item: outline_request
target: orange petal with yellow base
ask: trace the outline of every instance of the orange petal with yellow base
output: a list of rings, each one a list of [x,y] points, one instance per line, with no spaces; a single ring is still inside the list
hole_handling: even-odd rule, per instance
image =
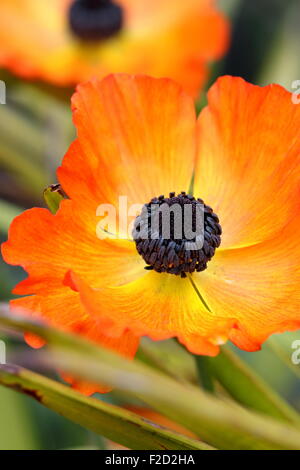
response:
[[[154,79],[149,77],[118,74],[109,76],[102,80],[95,80],[79,85],[72,100],[73,116],[78,135],[77,139],[71,147],[58,171],[58,177],[66,193],[84,209],[88,204],[94,214],[98,205],[104,202],[113,204],[118,207],[118,196],[127,196],[129,208],[132,204],[145,204],[155,196],[173,191],[188,190],[191,182],[196,156],[196,117],[193,100],[183,92],[182,88],[168,79]]]
[[[238,327],[230,332],[229,337],[239,348],[250,351],[259,349],[261,345],[271,334],[300,328],[300,296],[299,292],[300,278],[300,250],[299,243],[300,231],[298,217],[294,217],[275,238],[256,245],[238,249],[219,251],[212,260],[208,269],[204,272],[197,275],[195,281],[208,305],[216,314],[235,318]]]
[[[72,272],[68,283],[72,289],[80,294],[82,303],[90,315],[98,318],[102,329],[107,335],[121,334],[129,328],[140,336],[146,335],[155,340],[163,340],[176,336],[192,353],[214,356],[219,353],[219,345],[224,343],[231,329],[235,327],[235,319],[218,316],[208,311],[189,279],[182,279],[176,276],[152,271],[144,275],[144,277],[123,286],[104,289],[92,289]],[[108,317],[112,323],[108,323]]]
[[[59,211],[54,215],[46,209],[35,208],[27,211],[14,219],[9,230],[9,240],[2,245],[2,253],[6,262],[15,265],[20,265],[29,273],[29,278],[23,281],[15,288],[14,293],[21,295],[34,294],[38,293],[47,295],[49,291],[62,286],[66,272],[71,269],[77,272],[86,282],[95,287],[100,287],[104,285],[117,285],[126,283],[139,277],[144,271],[144,264],[137,253],[133,242],[119,239],[113,240],[108,239],[102,240],[97,237],[96,228],[96,215],[94,215],[94,223],[83,225],[80,220],[85,216],[89,221],[89,211],[80,214],[75,210],[73,201],[67,199],[61,203]]]
[[[264,87],[255,86],[235,77],[220,77],[208,92],[208,105],[200,115],[198,123],[198,162],[195,177],[194,193],[202,197],[207,204],[211,205],[220,218],[223,231],[221,248],[242,247],[251,245],[274,237],[296,213],[299,201],[300,157],[300,106],[293,104],[292,95],[279,85],[272,85]]]

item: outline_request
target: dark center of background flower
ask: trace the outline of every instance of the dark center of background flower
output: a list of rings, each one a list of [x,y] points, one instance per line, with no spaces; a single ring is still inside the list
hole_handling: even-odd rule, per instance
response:
[[[172,191],[167,199],[163,195],[153,198],[149,203],[144,205],[142,212],[135,220],[133,234],[137,250],[148,266],[144,269],[154,270],[159,273],[168,273],[186,277],[186,273],[199,272],[207,269],[207,262],[214,256],[216,248],[220,246],[222,229],[218,217],[209,206],[205,205],[202,199],[197,199],[183,192],[177,195]],[[187,228],[192,230],[193,237],[186,237]],[[199,214],[201,214],[200,226],[201,230],[198,229]],[[166,220],[168,236],[166,236]]]
[[[110,0],[75,0],[69,11],[69,22],[72,32],[81,39],[89,41],[104,40],[116,35],[121,29],[123,24],[123,11],[121,7]]]

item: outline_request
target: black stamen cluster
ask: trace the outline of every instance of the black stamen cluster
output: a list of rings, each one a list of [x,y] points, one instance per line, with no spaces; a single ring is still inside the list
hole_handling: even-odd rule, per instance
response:
[[[138,253],[142,256],[148,266],[144,268],[161,273],[165,272],[186,277],[186,273],[199,272],[207,269],[207,262],[214,256],[216,248],[220,246],[222,229],[218,217],[209,206],[205,205],[202,199],[196,199],[192,196],[182,192],[176,196],[173,191],[167,199],[163,195],[154,198],[147,204],[145,204],[142,213],[136,218],[134,226],[133,235]],[[204,230],[201,237],[202,242],[198,249],[188,249],[187,243],[197,242],[197,235],[188,241],[185,237],[177,238],[174,227],[174,218],[171,211],[170,220],[170,238],[163,238],[162,233],[162,219],[159,219],[159,232],[154,238],[152,225],[153,215],[153,207],[160,208],[163,204],[167,204],[170,208],[177,203],[183,208],[186,204],[192,205],[192,227],[195,231],[197,205],[200,206],[203,212]],[[183,212],[182,225],[184,225],[184,210]]]
[[[123,23],[123,11],[121,7],[110,0],[75,0],[71,6],[69,13],[69,22],[72,32],[81,39],[89,41],[102,40],[107,39],[115,35],[121,30]]]

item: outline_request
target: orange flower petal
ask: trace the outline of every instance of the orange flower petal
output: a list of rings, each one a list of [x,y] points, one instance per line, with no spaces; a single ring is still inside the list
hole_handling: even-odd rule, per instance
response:
[[[189,279],[181,279],[172,275],[149,272],[143,278],[121,287],[96,290],[91,288],[73,273],[73,282],[80,294],[81,300],[87,311],[91,316],[97,318],[102,329],[107,335],[119,334],[129,328],[140,336],[146,335],[155,340],[161,340],[176,336],[190,351],[194,353],[215,356],[219,351],[218,345],[222,343],[224,337],[228,337],[229,331],[234,325],[234,319],[218,317],[207,310],[204,306]],[[108,317],[113,323],[109,324]]]
[[[278,85],[272,85],[262,88],[247,83],[240,78],[221,77],[211,89],[208,96],[208,107],[204,109],[199,118],[198,129],[199,154],[198,167],[196,172],[194,193],[203,198],[207,204],[211,205],[219,216],[223,229],[222,248],[247,246],[263,241],[276,235],[294,214],[299,200],[300,150],[300,107],[292,103],[291,94]]]
[[[229,23],[221,13],[216,9],[214,0],[189,0],[184,2],[180,0],[149,0],[141,2],[141,13],[139,17],[140,28],[149,31],[149,35],[140,45],[140,51],[144,53],[144,61],[143,68],[131,72],[136,73],[142,72],[157,77],[167,76],[181,84],[192,96],[196,97],[207,79],[210,62],[219,58],[224,55],[229,46]],[[155,50],[156,52],[155,59],[151,59]]]
[[[173,191],[188,190],[192,177],[196,152],[195,141],[196,120],[193,100],[177,85],[168,79],[154,79],[146,76],[112,75],[100,81],[94,80],[81,85],[72,100],[75,124],[78,132],[78,138],[67,154],[57,175],[66,193],[83,208],[89,204],[94,214],[99,203],[107,202],[118,206],[118,196],[128,196],[128,205],[147,203],[155,196]]]
[[[184,427],[174,421],[155,411],[151,409],[143,407],[131,406],[126,406],[125,408],[130,411],[139,415],[159,425],[170,429],[178,433],[185,435],[194,439],[199,439],[198,436]]]
[[[47,343],[43,339],[29,332],[24,333],[24,337],[28,345],[35,349],[39,349],[45,345]]]
[[[118,0],[125,12],[125,24],[122,33],[108,40],[93,44],[81,41],[72,35],[68,23],[68,10],[72,0],[53,0],[47,3],[34,0],[0,0],[0,12],[2,23],[0,34],[0,64],[10,69],[23,77],[38,78],[60,85],[69,85],[78,83],[96,75],[102,77],[112,72],[145,73],[154,76],[168,76],[179,81],[191,94],[196,95],[206,75],[207,63],[223,54],[228,46],[229,29],[228,23],[221,13],[217,11],[214,0],[155,0]]]
[[[71,269],[77,272],[91,285],[96,287],[126,283],[140,276],[144,271],[144,262],[137,253],[133,242],[122,240],[98,239],[96,233],[96,219],[94,215],[94,223],[89,226],[83,226],[82,220],[85,216],[76,212],[72,201],[65,199],[56,215],[51,214],[48,210],[35,208],[27,211],[14,219],[9,231],[9,240],[2,245],[2,253],[7,264],[20,265],[29,273],[29,278],[19,284],[14,292],[18,294],[28,294],[43,293],[47,295],[48,291],[62,286],[66,273]]]
[[[116,338],[105,336],[102,332],[96,319],[89,317],[81,303],[79,295],[66,287],[57,290],[49,291],[48,295],[36,295],[22,298],[11,301],[11,307],[13,312],[26,314],[42,319],[53,326],[66,331],[81,335],[92,341],[121,355],[129,358],[133,358],[137,350],[139,342],[139,338],[129,331],[124,331],[121,337]],[[97,392],[102,393],[108,392],[112,388],[104,386],[86,383],[73,378],[67,374],[61,373],[62,377],[76,389],[82,393],[89,395],[93,394]],[[45,344],[43,340],[33,335],[26,333],[25,338],[29,345],[35,348],[39,348]]]
[[[60,371],[60,375],[63,380],[72,386],[72,388],[85,395],[88,396],[94,395],[96,393],[106,393],[110,392],[113,388],[103,385],[101,385],[83,382],[83,381],[76,379],[68,374],[61,372]]]
[[[294,330],[300,328],[300,296],[299,292],[300,274],[300,253],[299,240],[300,232],[298,219],[287,225],[277,237],[257,245],[238,249],[218,251],[205,272],[198,274],[196,282],[204,298],[215,314],[236,319],[237,329],[230,331],[230,339],[239,347],[249,351],[259,349],[261,344],[273,333],[277,333],[289,330]]]

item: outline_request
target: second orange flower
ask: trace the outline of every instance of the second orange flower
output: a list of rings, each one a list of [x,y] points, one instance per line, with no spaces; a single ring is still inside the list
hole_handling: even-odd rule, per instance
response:
[[[182,84],[188,92],[195,96],[198,94],[207,76],[209,62],[220,58],[227,50],[229,39],[229,24],[222,14],[217,10],[214,0],[56,0],[47,1],[26,0],[0,0],[1,27],[0,32],[0,65],[9,69],[20,76],[32,79],[41,79],[57,85],[67,86],[76,84],[93,76],[102,77],[113,72],[143,73],[159,77],[170,77]]]

